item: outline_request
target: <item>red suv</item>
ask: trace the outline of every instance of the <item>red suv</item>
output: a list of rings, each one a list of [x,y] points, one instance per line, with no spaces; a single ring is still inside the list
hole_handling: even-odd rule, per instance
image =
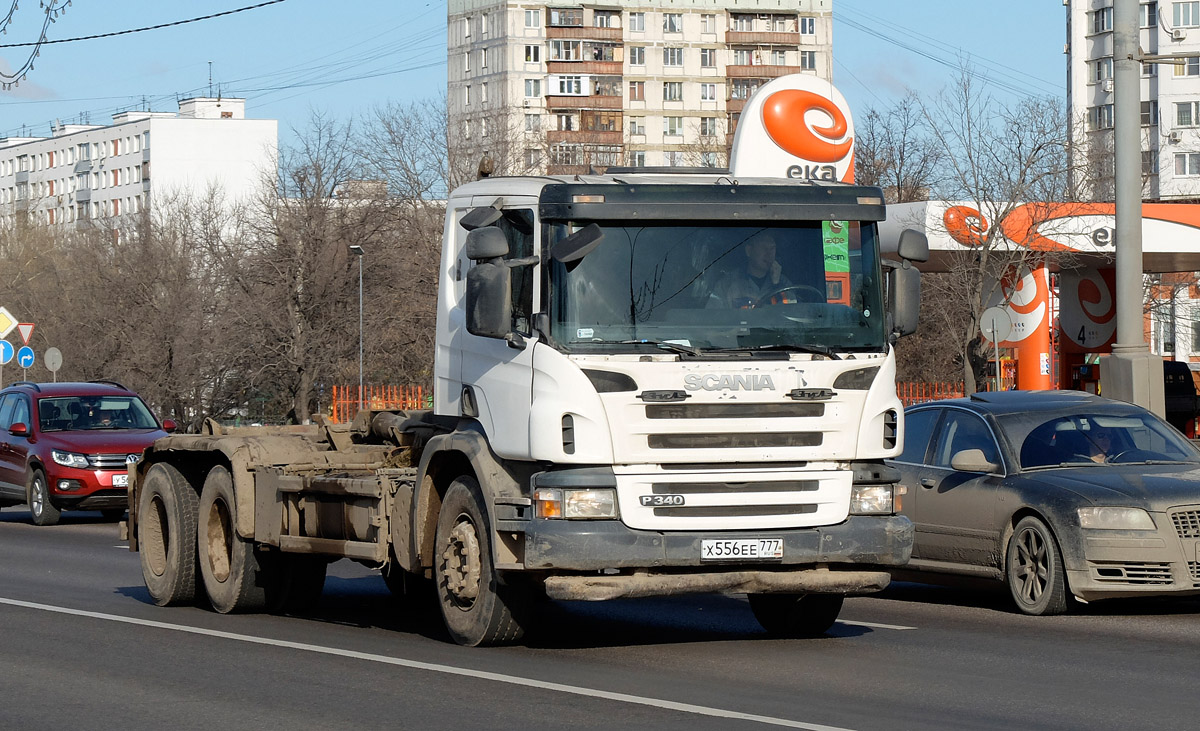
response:
[[[16,382],[0,391],[0,508],[28,502],[35,525],[54,525],[63,510],[100,510],[108,519],[119,519],[127,507],[127,466],[140,460],[144,448],[176,427],[170,419],[160,424],[137,394],[110,380],[85,383],[44,383]]]

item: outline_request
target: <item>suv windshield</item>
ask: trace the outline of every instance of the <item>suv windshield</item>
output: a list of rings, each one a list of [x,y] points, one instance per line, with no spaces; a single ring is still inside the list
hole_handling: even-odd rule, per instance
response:
[[[669,343],[698,350],[790,348],[812,352],[860,350],[884,351],[887,347],[875,224],[852,221],[811,221],[782,224],[777,222],[691,225],[623,225],[599,221],[605,239],[573,269],[556,262],[550,275],[552,336],[568,352],[613,351],[613,343],[628,347],[648,343]],[[548,246],[589,221],[550,226]]]
[[[39,420],[41,431],[64,431],[118,429],[158,429],[158,424],[144,403],[136,396],[73,396],[38,399]]]

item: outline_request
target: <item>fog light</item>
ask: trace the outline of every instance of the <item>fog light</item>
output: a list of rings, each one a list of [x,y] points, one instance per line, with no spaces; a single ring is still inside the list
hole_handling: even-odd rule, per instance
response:
[[[539,488],[534,493],[535,517],[549,519],[563,518],[562,499],[562,494],[560,490],[547,488]]]
[[[851,515],[870,515],[889,514],[893,513],[894,486],[890,484],[883,485],[854,485],[851,494],[850,511]]]
[[[566,490],[564,496],[564,517],[578,519],[596,519],[615,518],[617,513],[615,492],[611,489],[590,489],[586,490]]]
[[[70,491],[79,489],[81,485],[80,481],[65,479],[57,480],[57,489],[60,491]]]

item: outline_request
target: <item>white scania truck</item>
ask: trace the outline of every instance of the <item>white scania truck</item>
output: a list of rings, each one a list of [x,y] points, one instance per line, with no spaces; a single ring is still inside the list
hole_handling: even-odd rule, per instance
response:
[[[468,646],[516,641],[530,625],[536,600],[600,600],[696,592],[745,592],[761,625],[777,635],[819,635],[835,621],[845,595],[880,590],[910,555],[913,527],[898,511],[897,474],[882,461],[899,453],[903,415],[894,384],[893,338],[915,329],[919,283],[909,262],[928,255],[922,235],[906,232],[898,246],[899,262],[884,261],[876,227],[886,214],[880,190],[832,182],[744,177],[721,171],[664,173],[610,170],[603,175],[488,178],[463,186],[448,199],[438,298],[433,410],[361,412],[352,424],[289,429],[208,427],[201,435],[171,435],[155,443],[131,472],[128,533],[153,600],[164,605],[206,598],[220,612],[294,605],[320,592],[328,562],[346,557],[380,569],[394,591],[434,591],[452,639]]]

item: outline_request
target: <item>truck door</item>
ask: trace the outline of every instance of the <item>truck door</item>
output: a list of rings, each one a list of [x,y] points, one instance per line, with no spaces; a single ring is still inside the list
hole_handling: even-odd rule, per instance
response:
[[[461,381],[465,392],[469,391],[473,407],[493,449],[499,456],[509,458],[528,458],[530,452],[529,419],[532,398],[533,350],[536,344],[532,326],[538,266],[532,263],[511,267],[513,313],[511,330],[524,340],[523,346],[516,346],[508,341],[474,336],[462,330],[461,337],[462,347]],[[530,208],[510,208],[494,226],[504,232],[509,244],[508,261],[534,256],[538,252],[534,210]],[[471,404],[463,404],[465,414]]]

